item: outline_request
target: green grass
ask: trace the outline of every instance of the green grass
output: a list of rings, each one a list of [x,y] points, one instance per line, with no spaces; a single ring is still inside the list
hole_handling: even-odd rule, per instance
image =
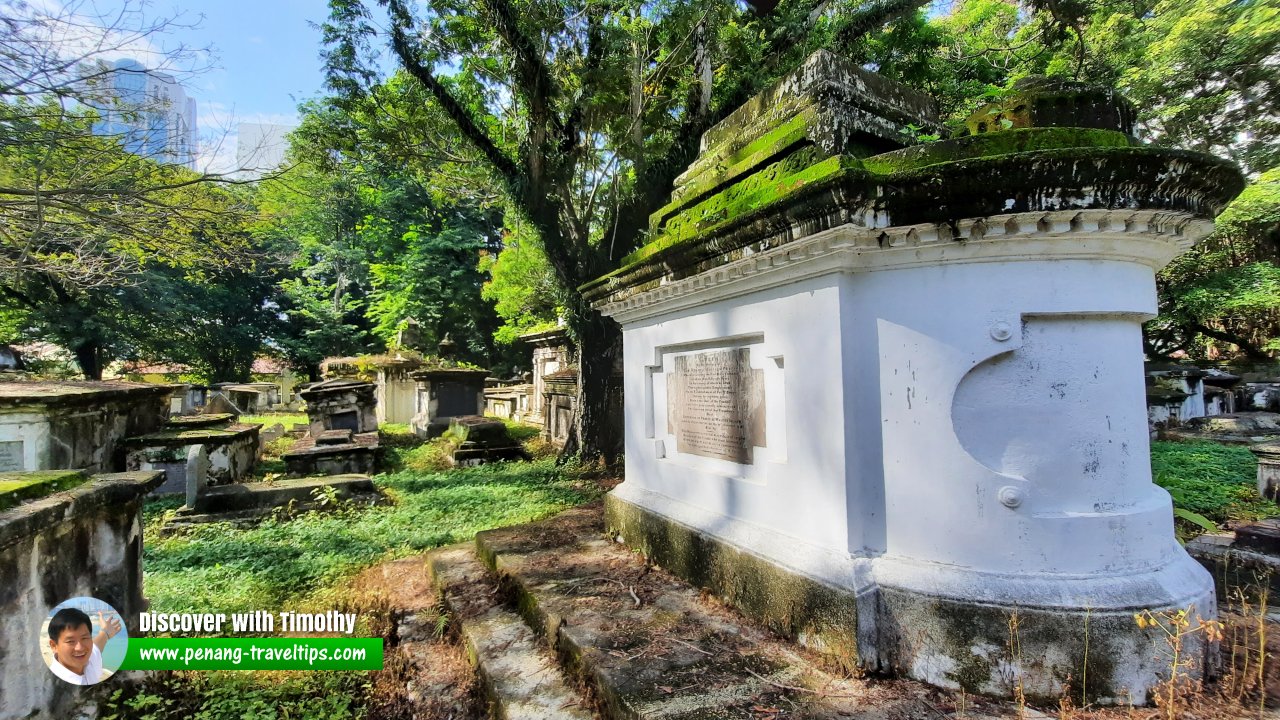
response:
[[[293,424],[309,424],[308,416],[304,413],[268,413],[260,415],[240,415],[238,422],[249,424],[261,424],[265,427],[270,427],[278,423],[283,425],[287,431],[292,429]]]
[[[1280,506],[1259,496],[1256,487],[1256,459],[1246,447],[1205,441],[1186,442],[1152,442],[1152,468],[1154,482],[1170,492],[1176,507],[1199,515],[1220,524],[1229,520],[1253,520],[1265,517],[1280,516]]]
[[[549,459],[530,463],[507,463],[430,473],[407,470],[377,477],[375,482],[397,501],[393,506],[352,507],[333,513],[312,513],[290,520],[269,520],[246,530],[219,523],[200,526],[185,534],[150,540],[144,546],[145,590],[155,612],[241,612],[260,608],[276,611],[338,584],[359,570],[378,561],[470,539],[477,531],[539,519],[592,498],[595,493],[590,483],[576,479]],[[154,506],[146,514],[154,522],[164,510]]]
[[[156,530],[183,502],[180,498],[162,498],[145,504],[144,588],[153,612],[231,613],[253,610],[330,610],[351,601],[349,580],[360,570],[378,562],[469,539],[478,531],[538,519],[598,496],[596,483],[547,459],[441,471],[430,470],[446,440],[421,443],[406,427],[382,426],[383,442],[397,453],[399,471],[375,477],[375,481],[396,504],[373,507],[349,505],[335,512],[303,514],[292,519],[272,519],[246,529],[219,522],[162,538]],[[130,718],[215,720],[249,718],[347,719],[364,717],[371,703],[386,702],[368,672],[312,673],[232,672],[152,674],[142,685],[118,691],[102,704],[103,720]],[[402,687],[393,666],[385,685]],[[363,618],[356,632],[366,632]]]
[[[333,720],[364,717],[360,704],[368,689],[368,680],[363,672],[322,672],[270,673],[230,671],[226,672],[207,672],[149,673],[139,686],[130,685],[115,691],[103,702],[101,720],[229,720],[260,719]]]
[[[522,442],[537,437],[541,434],[542,428],[540,425],[535,425],[508,419],[502,419],[502,422],[506,425],[509,436],[513,439]]]

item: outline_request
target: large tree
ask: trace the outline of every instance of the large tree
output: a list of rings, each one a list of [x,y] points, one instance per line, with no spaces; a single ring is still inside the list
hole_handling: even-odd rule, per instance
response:
[[[23,318],[26,328],[71,349],[87,378],[98,378],[107,362],[128,352],[133,339],[124,329],[133,295],[152,271],[166,269],[180,273],[219,272],[253,261],[240,233],[210,232],[211,227],[237,223],[250,208],[216,187],[230,180],[224,175],[200,173],[125,150],[126,136],[105,134],[97,107],[127,116],[165,110],[146,98],[139,107],[122,107],[105,88],[122,71],[103,61],[149,48],[149,41],[176,24],[173,18],[148,19],[141,4],[127,0],[112,13],[100,12],[92,1],[74,0],[57,3],[0,3],[0,158],[0,303]],[[150,51],[150,71],[195,70],[187,49],[180,47],[162,55]]]
[[[499,210],[473,198],[438,190],[422,168],[434,166],[437,153],[419,150],[410,164],[397,157],[403,144],[359,122],[360,113],[371,109],[413,113],[412,97],[396,96],[393,103],[338,109],[332,101],[305,104],[302,123],[291,139],[292,171],[263,184],[260,195],[262,213],[258,233],[286,251],[295,271],[283,282],[285,311],[291,322],[276,342],[294,364],[315,374],[323,357],[373,351],[390,344],[409,320],[417,321],[425,343],[433,345],[448,334],[459,346],[463,359],[480,363],[492,359],[497,318],[479,294],[484,277],[478,267],[483,252],[496,251],[500,226]]]
[[[588,458],[615,458],[622,440],[610,434],[609,381],[621,359],[620,329],[589,306],[575,288],[611,270],[617,260],[641,243],[649,214],[664,203],[676,177],[695,157],[701,132],[821,46],[852,47],[888,21],[913,13],[926,0],[875,0],[871,2],[787,2],[763,16],[730,2],[614,2],[587,0],[554,3],[511,0],[434,0],[417,16],[405,0],[378,0],[386,16],[375,21],[373,4],[354,0],[330,0],[331,18],[325,28],[332,85],[341,96],[356,102],[376,91],[369,51],[382,26],[396,61],[431,99],[430,115],[448,121],[425,133],[438,146],[460,137],[457,166],[482,167],[535,235],[562,291],[566,319],[580,349],[579,416],[571,448]]]

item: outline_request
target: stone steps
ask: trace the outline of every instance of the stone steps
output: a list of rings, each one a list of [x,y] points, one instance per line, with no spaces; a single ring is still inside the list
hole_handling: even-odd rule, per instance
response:
[[[947,717],[950,709],[939,692],[913,682],[842,678],[825,670],[818,661],[746,621],[665,572],[646,565],[643,559],[604,537],[602,509],[597,506],[572,510],[546,521],[478,534],[475,549],[491,574],[480,580],[480,566],[460,548],[452,548],[432,562],[469,570],[437,570],[447,597],[460,597],[492,613],[499,596],[515,606],[527,625],[523,630],[510,628],[510,611],[502,610],[504,630],[520,640],[498,654],[524,653],[525,631],[553,650],[567,674],[589,687],[601,716],[610,720],[650,718],[850,718],[888,720]],[[488,678],[512,661],[475,652],[482,674]],[[470,631],[464,622],[464,633],[499,635],[473,621]]]
[[[516,613],[504,607],[496,580],[479,561],[471,545],[456,545],[432,552],[428,557],[428,568],[453,621],[458,627],[492,705],[493,715],[504,720],[587,720],[594,717],[589,700],[575,690],[558,668],[552,655]]]

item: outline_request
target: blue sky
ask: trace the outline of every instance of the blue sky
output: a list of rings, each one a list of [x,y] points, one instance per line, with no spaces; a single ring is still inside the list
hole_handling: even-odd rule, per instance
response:
[[[103,57],[131,56],[151,67],[166,62],[166,53],[180,47],[208,51],[178,62],[175,73],[197,103],[201,151],[200,168],[224,172],[235,168],[236,126],[241,122],[296,124],[298,103],[323,93],[320,30],[314,26],[328,17],[326,0],[29,0],[34,6],[68,9],[103,25],[123,9],[133,11],[122,24],[133,27],[163,19],[174,19],[166,32],[132,40]],[[951,0],[933,0],[932,13],[946,12]]]
[[[323,78],[319,29],[313,26],[328,17],[326,0],[30,0],[33,6],[51,15],[75,18],[62,40],[67,53],[82,53],[92,47],[102,51],[89,54],[107,60],[130,56],[150,68],[172,73],[196,101],[201,150],[199,168],[225,172],[235,167],[236,131],[239,122],[296,124],[298,103],[323,93]],[[166,21],[161,32],[139,34],[136,29]]]
[[[297,103],[320,92],[323,80],[320,57],[320,32],[309,24],[322,22],[327,13],[323,0],[189,0],[179,5],[183,18],[199,24],[196,28],[176,30],[165,38],[196,47],[211,46],[213,69],[193,78],[193,90],[200,100],[217,104],[240,115],[294,116]],[[160,12],[164,6],[157,4],[154,9]]]
[[[196,100],[205,158],[222,169],[234,158],[236,124],[240,122],[296,123],[298,102],[319,95],[323,88],[322,62],[319,57],[321,32],[311,24],[323,22],[328,13],[324,0],[188,0],[181,3],[161,0],[145,9],[149,18],[178,17],[178,24],[195,27],[176,27],[151,41],[167,50],[181,44],[191,48],[208,48],[211,52],[204,60],[195,62],[199,69],[183,80]]]

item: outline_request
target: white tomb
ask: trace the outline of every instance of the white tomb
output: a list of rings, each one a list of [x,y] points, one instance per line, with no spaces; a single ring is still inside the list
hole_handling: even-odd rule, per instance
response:
[[[655,215],[655,241],[585,290],[600,311],[623,325],[625,358],[626,478],[607,498],[608,523],[621,539],[785,633],[871,669],[895,671],[944,686],[1002,695],[1015,677],[1030,697],[1060,698],[1066,678],[1086,675],[1095,701],[1141,703],[1168,667],[1163,637],[1134,623],[1135,611],[1189,608],[1206,620],[1216,614],[1212,579],[1175,541],[1169,495],[1151,482],[1140,325],[1156,313],[1154,272],[1212,230],[1211,218],[1241,187],[1236,169],[1203,156],[1138,146],[1129,137],[1132,109],[1110,93],[1026,93],[1016,129],[868,156],[892,144],[902,124],[930,125],[929,100],[820,52],[792,76],[706,133],[699,161],[678,181],[672,205]],[[1020,651],[1010,646],[1008,621],[1019,617]],[[1205,651],[1188,639],[1187,656]]]

